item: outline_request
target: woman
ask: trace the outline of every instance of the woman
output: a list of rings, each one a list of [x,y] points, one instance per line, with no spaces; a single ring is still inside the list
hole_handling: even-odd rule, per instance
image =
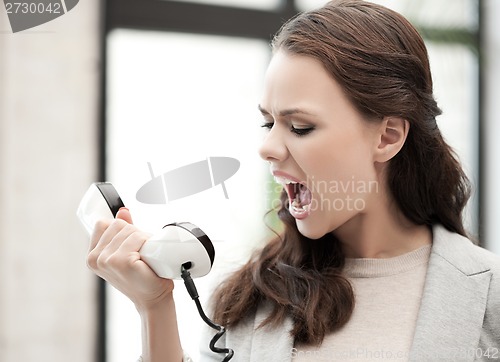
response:
[[[469,197],[469,183],[452,151],[442,138],[434,118],[441,113],[432,95],[432,82],[425,45],[416,30],[400,15],[381,6],[357,0],[331,1],[320,9],[302,14],[285,24],[273,41],[274,54],[267,72],[263,97],[259,106],[268,132],[260,149],[261,158],[269,162],[271,172],[283,186],[279,215],[285,226],[284,234],[272,240],[220,286],[213,296],[213,317],[229,330],[219,343],[235,350],[235,361],[289,361],[376,360],[387,358],[403,361],[463,361],[500,359],[500,258],[476,246],[467,239],[462,220],[462,211]],[[143,361],[182,361],[183,354],[178,335],[171,281],[158,278],[140,259],[138,251],[148,236],[135,228],[127,210],[122,209],[113,223],[99,222],[92,238],[88,262],[91,269],[119,289],[135,303],[143,324]],[[202,350],[203,360],[220,361],[223,356]]]

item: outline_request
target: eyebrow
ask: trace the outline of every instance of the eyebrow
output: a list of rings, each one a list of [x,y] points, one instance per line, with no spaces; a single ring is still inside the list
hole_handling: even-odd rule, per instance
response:
[[[289,108],[291,109],[286,109],[279,112],[278,115],[282,117],[294,114],[302,114],[315,116],[312,113],[305,111],[299,108]],[[258,105],[258,108],[260,112],[264,115],[270,115],[270,112],[266,110],[260,105]]]

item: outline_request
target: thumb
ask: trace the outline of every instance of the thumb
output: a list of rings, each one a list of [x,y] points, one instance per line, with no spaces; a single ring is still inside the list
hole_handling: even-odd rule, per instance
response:
[[[124,207],[120,208],[116,215],[116,219],[121,219],[125,221],[130,224],[133,224],[133,222],[131,214],[128,208]]]

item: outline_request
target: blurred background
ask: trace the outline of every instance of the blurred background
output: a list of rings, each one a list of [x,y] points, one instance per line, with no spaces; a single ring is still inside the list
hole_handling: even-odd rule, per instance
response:
[[[140,326],[133,304],[93,275],[84,264],[89,240],[74,214],[79,201],[92,181],[107,180],[114,183],[138,225],[152,233],[171,221],[190,221],[200,226],[216,243],[216,267],[210,275],[197,281],[202,301],[206,301],[211,287],[226,273],[243,262],[250,251],[269,237],[263,218],[275,192],[265,163],[258,158],[261,118],[257,110],[264,72],[270,57],[269,40],[284,21],[300,11],[322,6],[323,0],[202,0],[196,1],[124,0],[81,1],[72,11],[46,24],[13,34],[4,7],[0,8],[0,362],[114,362],[135,361],[140,353]],[[437,122],[448,142],[454,147],[475,187],[465,218],[468,230],[485,247],[500,255],[500,229],[498,225],[500,193],[496,185],[500,175],[500,123],[496,119],[500,111],[500,62],[500,2],[496,0],[377,0],[407,16],[421,32],[428,45],[438,103],[443,111]],[[240,170],[226,182],[227,198],[220,186],[164,205],[146,205],[135,200],[136,191],[153,176],[212,156],[234,157],[240,161]],[[175,287],[182,344],[196,360],[200,319],[194,306],[181,284]]]

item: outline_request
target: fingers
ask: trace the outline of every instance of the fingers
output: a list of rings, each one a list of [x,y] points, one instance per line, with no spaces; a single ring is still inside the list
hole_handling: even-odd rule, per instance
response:
[[[129,236],[137,231],[137,230],[134,226],[123,221],[117,221],[110,226],[106,231],[101,238],[101,240],[96,247],[95,251],[99,253],[101,257],[105,257],[114,253],[120,246]]]
[[[110,268],[124,272],[126,268],[130,266],[132,262],[136,261],[140,258],[138,250],[147,238],[146,234],[141,232],[130,226],[122,229],[99,254],[96,261],[97,267],[104,270],[110,267]]]
[[[140,249],[147,239],[151,237],[151,235],[137,230],[128,235],[123,234],[124,238],[123,242],[120,243],[116,249],[110,245],[103,250],[97,261],[97,265],[101,268],[109,266],[116,269],[120,269],[123,271],[127,268],[131,268],[134,263],[136,271],[142,270],[141,274],[147,274],[151,276],[156,276],[153,272],[141,259],[139,252]]]
[[[117,219],[111,222],[107,221],[99,221],[96,225],[94,233],[92,237],[90,249],[87,259],[88,266],[92,269],[98,269],[98,259],[104,260],[115,252],[126,239],[137,230],[134,226],[121,219]]]
[[[120,219],[125,221],[130,224],[134,224],[133,223],[132,217],[130,212],[127,208],[123,207],[121,208],[120,208],[116,215],[116,219]]]
[[[128,209],[123,208],[118,211],[115,220],[103,220],[96,223],[91,239],[90,248],[87,258],[87,265],[94,273],[108,282],[123,293],[136,305],[148,305],[157,304],[159,300],[163,300],[171,294],[174,282],[158,277],[154,272],[141,258],[139,251],[144,243],[151,235],[140,230],[132,224],[132,218]]]
[[[111,220],[99,220],[96,224],[94,228],[93,235],[92,233],[89,249],[91,252],[96,246],[103,234],[109,227],[113,221]],[[124,220],[127,224],[133,224],[132,216],[130,212],[127,208],[123,207],[119,209],[116,215],[116,219]]]
[[[113,221],[114,220],[99,220],[95,225],[91,238],[89,247],[89,251],[90,251],[94,250],[97,244],[101,238],[103,234],[109,227]]]
[[[118,251],[128,252],[133,251],[139,251],[146,240],[150,238],[152,234],[150,234],[143,232],[138,231],[133,234],[129,235],[125,241],[120,245]]]

